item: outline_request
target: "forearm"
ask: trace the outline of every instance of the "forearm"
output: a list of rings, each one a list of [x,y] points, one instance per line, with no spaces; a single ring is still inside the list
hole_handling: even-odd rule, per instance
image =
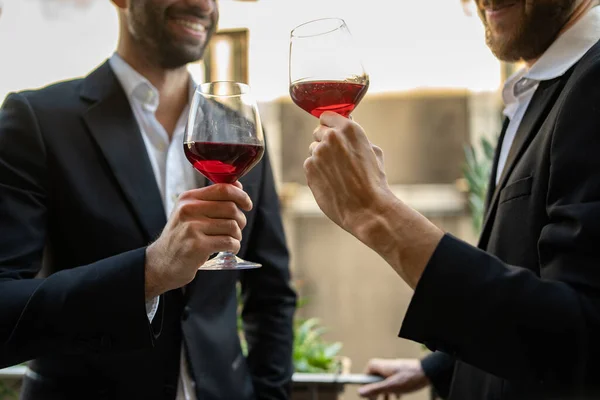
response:
[[[350,226],[349,230],[360,240],[380,255],[413,290],[417,285],[430,258],[443,236],[443,232],[420,214],[389,193],[380,197],[376,205],[365,211],[366,215],[357,220],[356,224]]]
[[[153,346],[154,338],[146,315],[144,293],[144,249],[139,249],[88,265],[58,272],[45,279],[33,290],[5,342],[0,357],[0,366],[13,364],[51,353],[98,353],[118,351],[127,351]],[[19,285],[18,281],[2,283]]]

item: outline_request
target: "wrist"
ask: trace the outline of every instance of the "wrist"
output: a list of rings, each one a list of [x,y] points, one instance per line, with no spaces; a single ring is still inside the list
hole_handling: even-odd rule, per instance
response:
[[[399,218],[397,209],[402,206],[401,201],[390,192],[378,197],[370,202],[370,206],[363,209],[355,215],[351,216],[348,230],[362,242],[383,257],[400,244],[393,238],[395,234],[393,226]]]
[[[373,202],[373,206],[368,209],[364,217],[358,220],[352,231],[357,238],[380,255],[401,277],[406,283],[414,289],[444,233],[426,218],[419,213],[402,202],[390,192]]]
[[[147,302],[169,290],[165,285],[166,280],[161,271],[159,257],[157,250],[154,244],[146,247],[145,272],[145,298]]]

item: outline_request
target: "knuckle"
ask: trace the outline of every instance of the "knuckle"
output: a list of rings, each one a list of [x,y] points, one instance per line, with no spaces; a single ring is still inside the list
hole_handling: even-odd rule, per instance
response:
[[[314,165],[315,161],[314,161],[313,157],[310,157],[306,159],[303,165],[304,170],[307,175],[312,175],[312,174],[314,171]]]
[[[335,130],[331,128],[327,128],[324,133],[323,136],[322,141],[325,142],[332,141],[335,136]]]
[[[321,126],[319,126],[313,130],[313,138],[316,140],[318,140],[320,131],[321,131]]]
[[[180,241],[181,245],[181,250],[183,254],[188,254],[193,252],[197,250],[199,241],[195,240],[188,236],[187,237]]]
[[[234,237],[236,240],[241,241],[243,236],[242,235],[242,231],[240,227],[236,224],[235,229],[235,230],[232,237]]]
[[[193,210],[194,208],[192,203],[188,202],[183,202],[179,204],[178,209],[178,214],[180,218],[185,219],[190,218],[193,214]]]
[[[318,158],[322,157],[325,150],[326,144],[324,143],[318,144],[320,145],[315,146],[312,152],[314,158]]]
[[[235,220],[228,220],[224,222],[225,224],[225,230],[229,233],[233,235],[236,234],[239,229],[238,222]]]
[[[224,244],[226,248],[231,250],[235,252],[239,251],[240,247],[240,241],[236,239],[233,237],[226,237],[224,240]]]
[[[240,222],[239,226],[242,230],[247,224],[247,218],[245,214],[243,213],[239,213],[241,214],[240,218]]]
[[[215,184],[217,185],[212,185],[215,187],[215,191],[218,195],[222,196],[227,194],[227,185],[219,184]]]
[[[196,222],[192,222],[188,223],[184,223],[183,226],[183,233],[185,238],[194,238],[199,234],[197,233],[202,232],[202,226],[200,223]]]
[[[239,210],[237,206],[234,202],[228,201],[229,202],[224,202],[223,206],[225,213],[229,216],[236,216],[239,211]]]
[[[350,119],[345,119],[343,123],[342,124],[342,129],[345,131],[353,131],[354,129],[355,123]]]
[[[179,193],[178,200],[179,202],[183,202],[184,201],[192,198],[191,191],[185,191],[180,194]]]

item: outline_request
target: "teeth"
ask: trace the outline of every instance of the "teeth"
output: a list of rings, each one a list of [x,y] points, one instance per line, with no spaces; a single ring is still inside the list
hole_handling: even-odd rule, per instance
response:
[[[186,20],[174,20],[174,22],[187,28],[193,30],[197,32],[203,32],[206,30],[204,26],[202,24],[196,23]]]

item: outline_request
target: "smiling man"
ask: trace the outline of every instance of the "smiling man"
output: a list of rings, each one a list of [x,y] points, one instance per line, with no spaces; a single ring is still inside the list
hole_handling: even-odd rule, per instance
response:
[[[183,138],[191,97],[195,88],[185,64],[199,60],[217,26],[218,10],[216,0],[114,0],[121,21],[117,52],[86,78],[55,84],[40,90],[9,94],[0,111],[0,367],[32,359],[20,397],[25,400],[138,399],[183,400],[287,400],[292,372],[292,323],[296,296],[289,283],[288,256],[268,154],[238,185],[209,185],[192,167],[183,155]],[[213,253],[230,250],[245,258],[262,264],[262,268],[245,272],[197,270]],[[248,345],[247,357],[243,354],[238,334],[236,284],[239,280],[242,289],[244,330]]]
[[[322,114],[305,166],[308,183],[321,209],[335,222],[380,254],[407,284],[415,290],[399,336],[423,343],[436,352],[423,360],[372,360],[367,371],[385,376],[387,380],[360,388],[362,396],[373,398],[381,394],[403,394],[423,388],[431,382],[438,391],[453,400],[588,400],[600,398],[600,273],[600,156],[600,8],[595,0],[476,0],[478,11],[485,26],[487,44],[498,58],[508,61],[524,60],[526,67],[508,79],[503,91],[505,119],[496,152],[488,194],[485,221],[477,249],[447,234],[393,195],[386,180],[381,150],[371,144],[361,126],[334,113]]]

